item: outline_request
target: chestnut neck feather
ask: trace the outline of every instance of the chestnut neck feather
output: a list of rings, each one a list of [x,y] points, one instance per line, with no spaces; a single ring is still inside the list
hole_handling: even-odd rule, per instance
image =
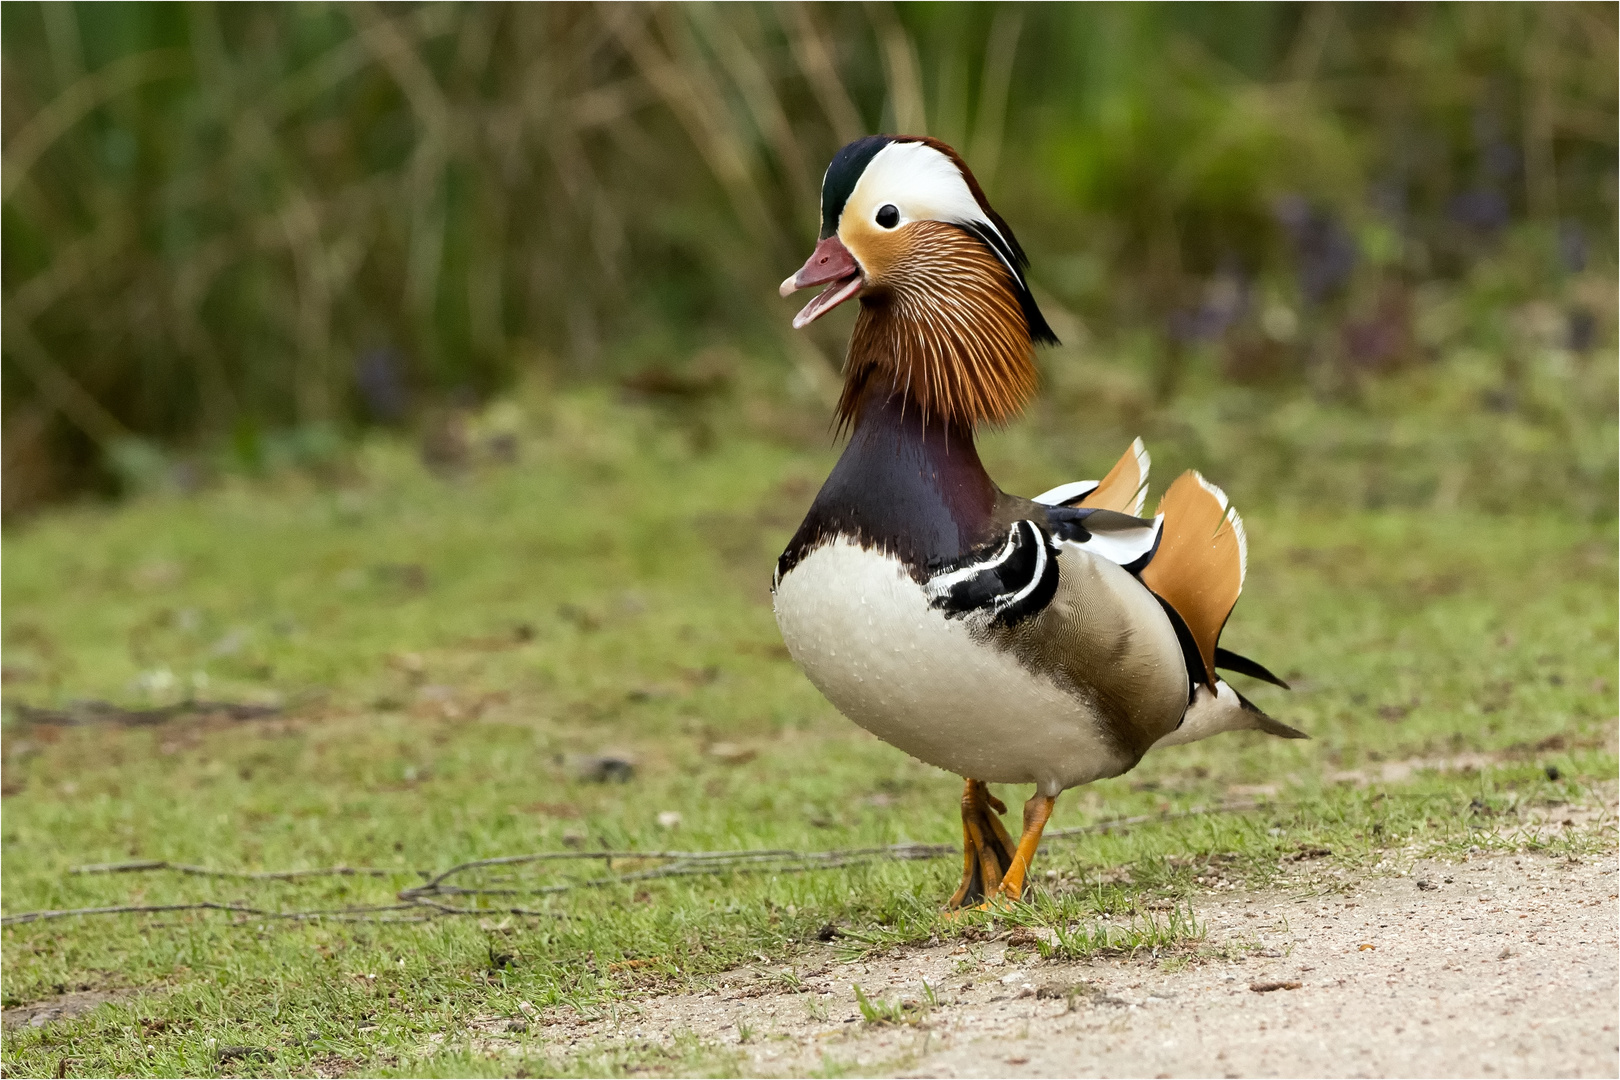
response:
[[[971,431],[979,422],[1001,423],[1015,416],[1035,390],[1036,378],[1029,327],[1006,268],[984,242],[959,226],[927,220],[909,225],[888,240],[883,273],[870,281],[850,342],[838,415],[840,425],[858,425],[868,383],[882,376],[919,410],[923,424],[942,423]]]

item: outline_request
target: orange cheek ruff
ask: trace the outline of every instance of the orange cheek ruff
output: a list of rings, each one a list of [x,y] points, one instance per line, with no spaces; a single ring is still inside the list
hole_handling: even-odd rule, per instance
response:
[[[1016,297],[1008,271],[984,243],[957,226],[924,220],[891,232],[866,231],[846,239],[865,270],[868,286],[850,343],[839,413],[840,423],[851,423],[866,382],[884,371],[919,404],[926,418],[972,427],[981,422],[1002,423],[1017,415],[1036,389],[1037,379],[1028,324]]]

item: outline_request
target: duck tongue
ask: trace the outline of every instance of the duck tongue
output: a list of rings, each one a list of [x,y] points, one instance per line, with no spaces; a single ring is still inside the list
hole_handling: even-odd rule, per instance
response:
[[[833,308],[856,295],[860,290],[863,284],[859,273],[857,272],[830,285],[813,299],[794,317],[792,324],[795,329],[801,329]]]

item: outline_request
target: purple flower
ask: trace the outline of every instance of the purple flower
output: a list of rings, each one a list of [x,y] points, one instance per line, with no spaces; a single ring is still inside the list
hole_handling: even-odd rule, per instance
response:
[[[1285,195],[1274,204],[1274,215],[1289,235],[1294,247],[1300,291],[1308,305],[1317,306],[1340,289],[1348,280],[1356,265],[1358,253],[1354,240],[1331,210],[1314,207],[1301,195]]]
[[[385,423],[396,423],[404,419],[409,407],[409,393],[404,380],[404,358],[395,348],[384,346],[365,350],[357,359],[355,376],[358,391],[367,409],[374,420]]]
[[[1493,233],[1507,225],[1510,219],[1510,209],[1506,197],[1495,189],[1478,186],[1454,196],[1450,201],[1448,208],[1449,216],[1458,223],[1483,233]]]

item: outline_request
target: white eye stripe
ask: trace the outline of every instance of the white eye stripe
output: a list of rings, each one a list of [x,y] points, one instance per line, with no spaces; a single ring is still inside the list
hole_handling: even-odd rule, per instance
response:
[[[933,220],[961,224],[974,223],[1001,235],[998,229],[983,211],[956,165],[943,153],[924,143],[896,142],[887,145],[871,159],[851,194],[845,209],[855,208],[863,218],[873,214],[884,205],[893,204],[900,213],[900,223],[921,220]]]
[[[866,167],[845,204],[844,220],[854,217],[875,222],[888,230],[916,221],[931,220],[960,225],[981,236],[1020,287],[1027,287],[1022,272],[1013,259],[1011,244],[979,204],[958,167],[949,157],[923,142],[893,142],[878,150]],[[876,212],[886,205],[895,205],[900,218],[889,227],[876,222]]]

